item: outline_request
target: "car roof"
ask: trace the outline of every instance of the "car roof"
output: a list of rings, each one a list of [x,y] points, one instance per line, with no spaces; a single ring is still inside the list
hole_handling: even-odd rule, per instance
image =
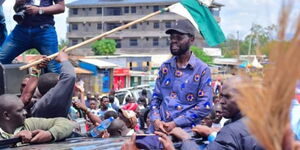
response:
[[[131,137],[106,138],[99,138],[81,137],[77,137],[75,138],[69,138],[65,140],[60,142],[56,142],[48,144],[42,144],[30,145],[19,147],[13,148],[17,150],[19,149],[22,150],[26,149],[45,150],[63,150],[67,149],[80,150],[120,150],[122,145]]]

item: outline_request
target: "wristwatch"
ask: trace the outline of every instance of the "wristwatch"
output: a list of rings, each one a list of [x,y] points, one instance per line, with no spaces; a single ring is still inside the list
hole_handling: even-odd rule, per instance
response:
[[[44,14],[44,10],[41,8],[39,8],[38,14],[40,15]]]

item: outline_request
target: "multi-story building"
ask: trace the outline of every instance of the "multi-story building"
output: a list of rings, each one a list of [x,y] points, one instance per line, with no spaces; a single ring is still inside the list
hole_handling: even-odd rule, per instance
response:
[[[159,10],[175,3],[179,2],[179,0],[77,0],[77,1],[67,4],[69,11],[69,15],[67,19],[68,25],[69,23],[67,37],[71,45],[74,45],[105,32],[140,18],[146,15]],[[110,35],[107,38],[115,39],[117,44],[117,53],[124,54],[164,54],[169,53],[169,36],[165,34],[165,30],[175,24],[178,19],[184,19],[180,16],[169,12],[165,12],[149,19],[141,23],[132,26],[128,28]],[[73,54],[88,55],[92,55],[91,43],[72,52]],[[219,13],[223,5],[216,3],[211,6],[211,11],[218,21],[220,22]],[[200,47],[205,46],[205,43],[199,34],[195,44]]]

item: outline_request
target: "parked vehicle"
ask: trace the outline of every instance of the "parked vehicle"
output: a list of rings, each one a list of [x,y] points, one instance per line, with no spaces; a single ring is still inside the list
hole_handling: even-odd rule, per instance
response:
[[[120,105],[125,105],[126,101],[125,100],[128,96],[132,97],[137,101],[138,99],[141,95],[143,89],[146,89],[147,93],[147,96],[150,101],[151,98],[153,93],[153,89],[148,85],[141,85],[139,86],[128,88],[121,89],[117,91],[116,92],[115,96],[119,99]]]

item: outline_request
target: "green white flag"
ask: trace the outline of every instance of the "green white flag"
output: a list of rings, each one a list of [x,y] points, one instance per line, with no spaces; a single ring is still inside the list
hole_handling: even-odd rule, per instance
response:
[[[207,42],[209,46],[215,46],[225,41],[225,37],[223,32],[222,31],[213,15],[211,13],[209,9],[197,0],[182,0],[178,3],[174,4],[170,7],[169,11],[175,13],[184,17],[190,21],[206,41]]]

